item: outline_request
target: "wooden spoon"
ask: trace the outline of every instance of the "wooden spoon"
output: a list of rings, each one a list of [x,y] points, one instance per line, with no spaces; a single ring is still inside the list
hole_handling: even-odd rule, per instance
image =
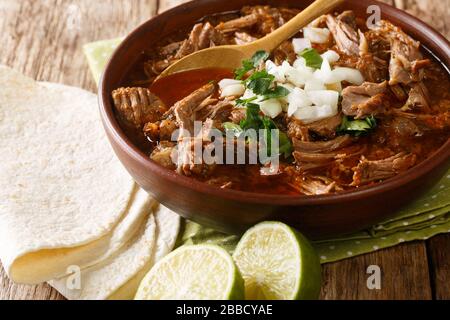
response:
[[[330,11],[344,0],[317,0],[281,27],[266,36],[251,43],[242,45],[229,45],[212,47],[199,51],[193,53],[179,60],[167,68],[160,74],[158,78],[164,77],[177,72],[188,70],[206,68],[221,68],[234,69],[240,67],[243,60],[248,59],[258,50],[264,50],[270,53],[284,41],[292,37],[304,27],[318,17]]]

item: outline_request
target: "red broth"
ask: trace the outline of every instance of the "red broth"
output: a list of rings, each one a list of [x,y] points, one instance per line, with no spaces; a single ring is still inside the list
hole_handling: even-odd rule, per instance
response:
[[[170,106],[187,96],[194,91],[206,84],[212,81],[218,82],[219,81],[226,78],[233,78],[234,76],[233,71],[228,69],[216,68],[207,68],[203,69],[199,69],[191,70],[175,73],[157,80],[150,86],[150,90],[156,95],[168,106]]]

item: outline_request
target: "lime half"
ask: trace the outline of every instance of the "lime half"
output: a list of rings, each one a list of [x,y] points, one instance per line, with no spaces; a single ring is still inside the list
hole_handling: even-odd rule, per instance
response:
[[[231,256],[223,249],[217,246],[209,245],[195,245],[190,246],[184,246],[172,252],[156,264],[143,279],[138,289],[135,300],[219,300],[240,299],[244,299],[244,282]]]
[[[284,300],[317,299],[320,293],[321,281],[321,269],[319,260],[314,250],[306,238],[290,227],[280,222],[263,222],[249,229],[243,236],[238,244],[233,257],[245,281],[245,299],[260,300]]]

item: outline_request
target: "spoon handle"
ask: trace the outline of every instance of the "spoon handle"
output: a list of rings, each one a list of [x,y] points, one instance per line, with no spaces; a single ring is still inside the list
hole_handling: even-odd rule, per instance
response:
[[[249,51],[253,53],[259,50],[264,50],[268,52],[272,52],[276,48],[284,41],[290,38],[300,31],[305,26],[318,17],[329,12],[345,0],[317,0],[310,5],[310,6],[303,10],[288,22],[268,35],[250,44],[246,45],[245,51]]]

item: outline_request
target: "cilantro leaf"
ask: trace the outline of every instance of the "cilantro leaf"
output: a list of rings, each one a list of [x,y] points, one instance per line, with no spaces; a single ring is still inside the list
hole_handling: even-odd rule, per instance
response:
[[[247,103],[246,106],[247,107],[246,114],[246,119],[242,120],[240,123],[241,128],[244,130],[253,129],[258,130],[261,126],[261,121],[259,113],[260,112],[260,108],[258,104],[252,103]]]
[[[236,100],[236,106],[245,106],[253,101],[257,99],[257,97],[256,96],[246,99],[244,99],[240,98]]]
[[[277,130],[277,133],[279,141],[279,154],[283,154],[286,159],[292,154],[292,144],[288,137],[284,132],[280,131],[274,121],[269,117],[260,115],[260,108],[258,104],[248,102],[245,104],[247,108],[246,113],[246,118],[240,122],[239,126],[241,130],[238,129],[235,124],[231,123],[224,123],[223,125],[226,131],[232,129],[237,137],[241,135],[245,130],[253,129],[258,132],[260,129],[264,129],[264,134],[263,138],[265,146],[267,149],[267,154],[272,157],[272,141],[271,130]]]
[[[280,154],[283,154],[285,158],[287,158],[291,155],[293,151],[293,147],[291,142],[288,137],[287,134],[281,131],[279,131],[279,150]]]
[[[342,134],[347,133],[351,134],[355,136],[360,136],[367,133],[372,130],[377,126],[377,122],[373,114],[372,116],[362,119],[355,120],[348,117],[344,116],[341,124],[337,131],[337,132]]]
[[[269,89],[272,83],[272,79],[268,78],[259,78],[250,81],[247,86],[247,88],[251,89],[255,94],[260,95],[264,95]]]
[[[251,76],[246,79],[246,81],[247,83],[252,81],[253,80],[264,78],[270,79],[272,82],[275,78],[274,76],[270,74],[264,69],[264,70],[254,72]]]
[[[366,118],[365,117],[366,122],[372,127],[370,128],[375,128],[377,126],[377,122],[375,117],[372,115],[370,116]]]
[[[267,151],[267,153],[270,157],[272,155],[271,144],[272,146],[271,139],[272,139],[271,132],[272,129],[277,129],[277,128],[274,122],[268,117],[265,116],[261,118],[263,126],[264,132],[264,140]]]
[[[307,66],[312,68],[319,69],[320,69],[323,61],[323,59],[315,49],[311,48],[307,48],[300,53],[300,56],[304,58]]]
[[[261,119],[263,126],[264,129],[277,129],[277,127],[274,121],[270,118],[266,116],[262,116]]]
[[[265,61],[269,58],[270,54],[267,52],[263,50],[259,50],[261,51],[258,51],[252,56],[251,61],[252,61],[255,68],[259,66],[261,62]]]
[[[244,60],[242,63],[242,67],[235,70],[235,79],[240,80],[251,70],[254,68],[253,63],[251,60]]]
[[[265,61],[269,58],[270,54],[268,52],[264,51],[260,50],[262,51],[257,51],[252,57],[251,59],[245,60],[242,61],[242,67],[235,70],[235,79],[240,80],[242,80],[245,75],[250,71],[257,67],[258,67],[261,62],[261,61]]]
[[[224,122],[222,125],[226,132],[231,131],[233,132],[234,136],[238,137],[243,133],[243,129],[239,125],[232,122]]]
[[[286,159],[291,155],[292,151],[292,145],[289,139],[286,134],[278,129],[274,121],[268,117],[265,116],[261,118],[264,130],[264,138],[267,150],[268,150],[267,154],[272,156],[272,141],[271,130],[277,130],[277,134],[279,142],[278,146],[279,148],[279,154],[283,154]]]
[[[251,89],[255,94],[260,95],[264,95],[266,91],[268,91],[271,85],[274,80],[274,76],[269,74],[266,70],[261,70],[263,71],[258,71],[253,73],[246,81],[246,84],[247,88]]]
[[[265,92],[264,91],[263,97],[264,95],[264,99],[263,101],[271,99],[275,99],[284,97],[288,95],[289,95],[290,91],[284,87],[282,86],[278,86],[273,89],[270,89]]]

